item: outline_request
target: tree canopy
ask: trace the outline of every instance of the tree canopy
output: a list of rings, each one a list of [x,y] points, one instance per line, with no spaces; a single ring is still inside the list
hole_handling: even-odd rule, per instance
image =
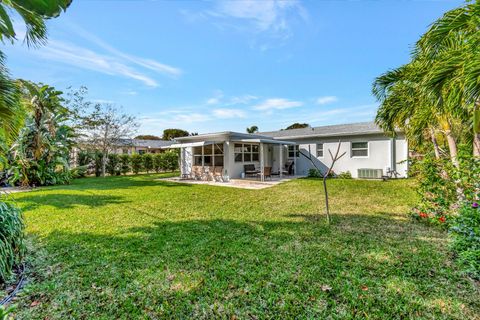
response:
[[[285,128],[285,130],[295,129],[304,128],[310,127],[310,125],[306,123],[295,123]]]
[[[189,132],[185,130],[172,128],[173,129],[165,129],[163,132],[162,140],[171,140],[178,137],[182,137],[189,136]]]
[[[161,140],[161,138],[157,136],[153,135],[139,135],[134,138],[134,139],[145,140]]]

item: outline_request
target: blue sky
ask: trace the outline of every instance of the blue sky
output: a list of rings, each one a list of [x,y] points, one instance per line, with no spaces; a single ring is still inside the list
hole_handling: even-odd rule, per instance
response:
[[[47,45],[38,49],[30,49],[21,43],[2,46],[8,56],[7,62],[13,76],[48,83],[62,90],[69,86],[88,86],[90,100],[121,105],[126,112],[136,115],[140,124],[139,132],[160,135],[165,128],[176,127],[199,133],[229,130],[244,132],[247,126],[254,125],[265,131],[283,128],[294,122],[306,122],[313,126],[373,120],[377,104],[370,92],[372,80],[386,70],[407,62],[411,46],[433,21],[448,10],[461,5],[462,1],[217,1],[75,1],[64,15],[48,22],[49,40]]]

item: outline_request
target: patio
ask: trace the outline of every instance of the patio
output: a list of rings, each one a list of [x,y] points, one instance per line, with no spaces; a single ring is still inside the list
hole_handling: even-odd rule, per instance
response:
[[[295,179],[300,178],[300,176],[285,176],[281,178],[279,177],[274,177],[271,179],[263,181],[256,179],[251,178],[239,179],[231,179],[226,182],[202,180],[185,179],[180,177],[162,178],[156,180],[163,181],[200,185],[207,185],[225,187],[238,188],[243,189],[258,190],[267,188],[272,187],[281,183]]]

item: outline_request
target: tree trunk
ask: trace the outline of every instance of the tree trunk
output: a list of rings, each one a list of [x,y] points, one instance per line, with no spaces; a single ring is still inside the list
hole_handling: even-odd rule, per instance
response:
[[[438,145],[438,142],[435,135],[435,131],[432,127],[430,130],[431,139],[434,147],[435,155],[436,159],[440,159],[440,149]]]
[[[473,153],[474,157],[480,157],[480,99],[477,99],[474,106],[473,117],[473,138],[474,136],[473,143]]]
[[[458,158],[457,159],[458,154],[456,141],[451,132],[450,128],[446,130],[445,129],[445,133],[449,149],[450,153],[451,160],[454,166],[458,168],[459,167]]]
[[[106,155],[106,151],[104,151],[102,157],[102,177],[105,177],[106,175],[106,161],[107,157]]]
[[[474,157],[480,157],[480,133],[474,133],[473,148],[473,153]]]

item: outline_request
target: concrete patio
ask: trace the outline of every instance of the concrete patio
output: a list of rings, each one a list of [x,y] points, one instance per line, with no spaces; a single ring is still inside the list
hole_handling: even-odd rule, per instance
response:
[[[227,182],[213,181],[195,180],[191,179],[183,179],[179,177],[165,178],[157,179],[160,181],[166,181],[180,183],[215,186],[224,187],[240,188],[243,189],[258,190],[267,188],[272,187],[281,183],[302,177],[300,176],[288,176],[283,178],[276,177],[263,181],[256,179],[231,179]]]

